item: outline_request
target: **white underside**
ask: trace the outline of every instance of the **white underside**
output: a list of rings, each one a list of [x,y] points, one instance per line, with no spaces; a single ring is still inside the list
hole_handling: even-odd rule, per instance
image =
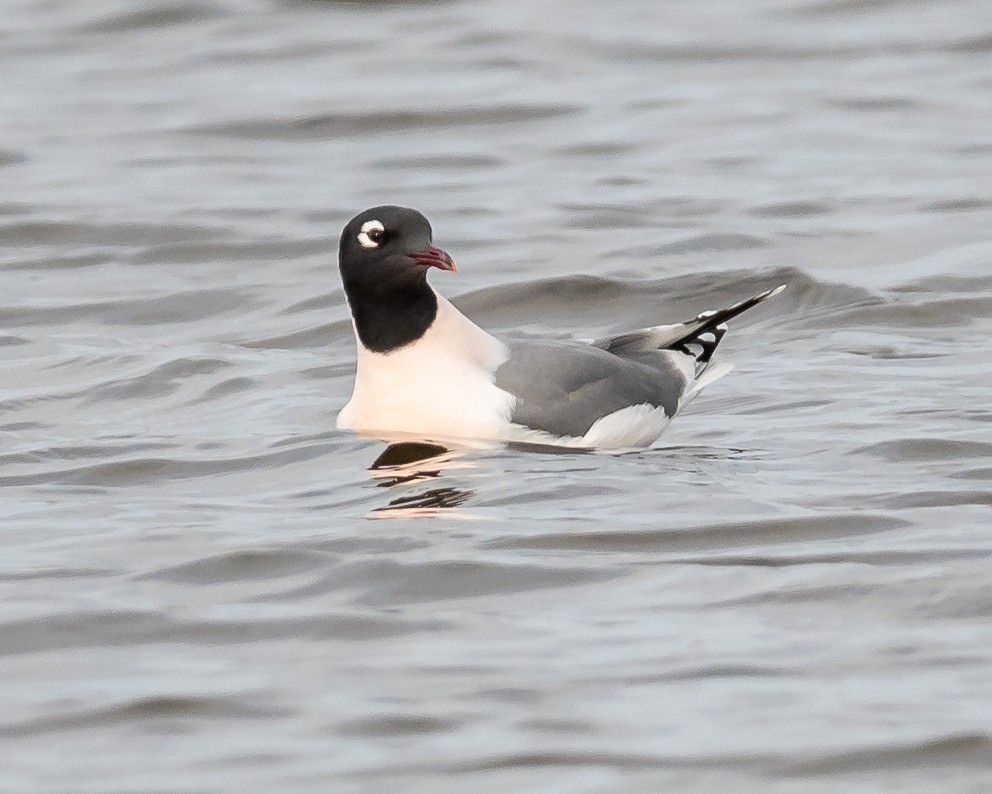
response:
[[[374,353],[357,343],[357,369],[353,396],[339,413],[337,427],[391,440],[398,434],[440,441],[447,439],[477,439],[544,444],[581,448],[621,449],[650,447],[671,421],[662,408],[647,404],[631,406],[602,417],[581,437],[560,437],[510,422],[516,398],[493,384],[493,374],[507,356],[506,346],[470,321],[440,295],[436,321],[418,341],[390,353]],[[679,411],[706,385],[729,371],[730,366],[712,367],[691,385],[679,403]],[[678,355],[691,383],[695,365],[690,356]]]
[[[556,435],[519,425],[511,425],[508,434],[503,440],[535,444],[570,447],[580,449],[636,449],[650,446],[662,433],[671,420],[663,409],[649,404],[628,407],[602,417],[581,437]]]

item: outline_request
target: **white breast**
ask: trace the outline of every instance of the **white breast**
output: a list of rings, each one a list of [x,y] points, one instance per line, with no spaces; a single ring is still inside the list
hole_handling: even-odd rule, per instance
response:
[[[493,385],[493,373],[507,357],[506,347],[463,315],[443,297],[437,295],[438,309],[434,322],[420,339],[400,349],[386,353],[374,353],[357,341],[357,371],[352,398],[338,415],[338,428],[376,433],[403,432],[427,437],[502,438],[506,435],[515,398]]]

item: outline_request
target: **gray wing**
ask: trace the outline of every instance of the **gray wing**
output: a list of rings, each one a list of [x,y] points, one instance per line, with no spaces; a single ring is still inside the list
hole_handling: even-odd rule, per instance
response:
[[[673,351],[637,351],[620,356],[597,347],[577,342],[521,340],[509,343],[509,357],[495,373],[495,384],[517,398],[511,422],[558,436],[582,437],[598,419],[627,407],[646,404],[662,408],[670,418],[676,413],[680,399],[691,381],[675,362],[675,356],[685,356]]]
[[[590,344],[550,341],[520,341],[510,344],[510,356],[495,373],[495,385],[517,397],[511,421],[527,427],[560,436],[582,437],[599,418],[627,407],[646,404],[662,408],[671,419],[677,412],[680,400],[695,379],[703,373],[727,329],[725,322],[786,289],[784,284],[721,310],[705,312],[687,322],[644,329],[630,333],[596,340]]]

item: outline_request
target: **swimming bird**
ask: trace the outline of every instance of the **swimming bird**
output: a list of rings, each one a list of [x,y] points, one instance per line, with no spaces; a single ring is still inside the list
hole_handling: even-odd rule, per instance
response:
[[[711,359],[727,328],[726,321],[785,289],[784,284],[718,311],[703,312],[691,320],[588,341],[518,339],[502,340],[483,330],[431,287],[426,277],[433,268],[456,273],[455,264],[449,254],[433,245],[432,225],[418,210],[381,205],[358,214],[345,225],[339,245],[339,268],[357,342],[357,368],[352,397],[338,414],[337,427],[374,435],[405,434],[427,439],[479,439],[605,449],[643,448],[652,445],[668,424],[702,389],[730,371],[730,364],[712,364]]]

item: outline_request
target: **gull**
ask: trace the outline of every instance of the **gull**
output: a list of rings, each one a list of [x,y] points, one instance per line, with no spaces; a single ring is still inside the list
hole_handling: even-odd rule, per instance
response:
[[[381,205],[358,214],[344,226],[339,246],[339,268],[356,338],[357,364],[352,397],[338,414],[337,427],[375,436],[414,436],[430,440],[459,439],[525,443],[608,450],[649,448],[670,422],[701,390],[732,370],[732,365],[711,360],[727,328],[725,322],[786,289],[784,284],[720,310],[703,312],[690,320],[587,341],[550,339],[501,339],[485,331],[434,290],[426,278],[432,269],[456,273],[455,263],[448,253],[433,245],[432,226],[419,210]]]

